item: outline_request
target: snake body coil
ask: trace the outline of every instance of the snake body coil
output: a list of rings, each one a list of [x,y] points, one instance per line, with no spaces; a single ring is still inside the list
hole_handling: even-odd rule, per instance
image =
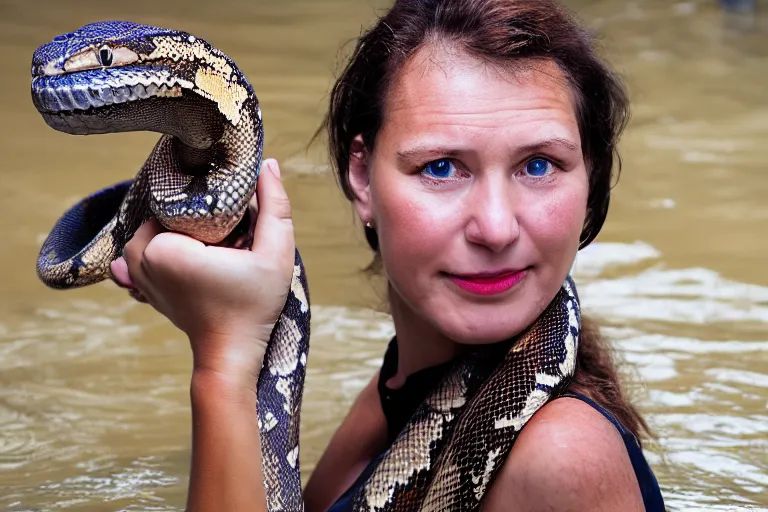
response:
[[[32,97],[35,105],[49,126],[72,135],[147,130],[163,134],[136,177],[90,195],[68,211],[54,226],[41,250],[36,271],[43,282],[54,288],[71,288],[95,283],[109,277],[110,265],[143,222],[154,216],[168,229],[185,233],[207,243],[228,245],[246,221],[247,204],[254,193],[262,158],[263,128],[258,101],[250,84],[231,59],[206,42],[187,33],[126,22],[111,21],[89,24],[71,33],[60,35],[35,51],[32,64]],[[446,510],[475,510],[526,421],[542,406],[565,388],[574,372],[580,325],[579,304],[570,277],[540,318],[522,335],[460,358],[418,410],[354,498],[355,510],[387,511]],[[303,510],[299,464],[299,420],[308,351],[310,320],[309,297],[303,264],[297,251],[290,294],[270,339],[258,385],[258,409],[268,510]]]

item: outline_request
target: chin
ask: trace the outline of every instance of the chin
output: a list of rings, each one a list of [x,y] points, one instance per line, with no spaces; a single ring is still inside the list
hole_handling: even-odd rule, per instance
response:
[[[530,322],[514,322],[510,320],[508,314],[505,322],[486,314],[475,318],[469,318],[465,316],[443,324],[439,328],[445,336],[457,343],[467,345],[480,345],[491,344],[503,341],[518,335],[525,329]]]
[[[425,311],[426,316],[432,316],[434,327],[449,339],[459,344],[474,345],[491,344],[504,341],[518,335],[536,320],[536,316],[541,313],[535,305],[537,301],[529,299],[528,294],[517,294],[495,303],[478,303],[453,294],[441,297],[441,301],[430,304],[431,315]]]

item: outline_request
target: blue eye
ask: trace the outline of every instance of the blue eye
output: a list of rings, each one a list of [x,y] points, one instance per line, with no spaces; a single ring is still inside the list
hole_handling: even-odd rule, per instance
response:
[[[421,172],[429,177],[443,179],[452,177],[456,170],[455,167],[449,159],[440,159],[427,163]]]
[[[527,163],[525,169],[526,173],[530,176],[535,177],[543,177],[547,175],[552,171],[553,165],[550,161],[542,158],[534,158]]]

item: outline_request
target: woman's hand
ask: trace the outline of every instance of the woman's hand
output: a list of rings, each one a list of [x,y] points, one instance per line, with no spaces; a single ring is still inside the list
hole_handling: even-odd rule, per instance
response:
[[[125,248],[124,257],[112,263],[112,274],[119,285],[136,290],[145,300],[188,335],[193,351],[195,372],[211,372],[231,378],[244,379],[254,388],[268,340],[286,300],[293,271],[295,243],[289,200],[280,180],[280,172],[276,160],[264,160],[254,200],[251,204],[253,215],[258,200],[258,212],[251,251],[209,246],[187,236],[165,231],[155,219],[144,224]]]

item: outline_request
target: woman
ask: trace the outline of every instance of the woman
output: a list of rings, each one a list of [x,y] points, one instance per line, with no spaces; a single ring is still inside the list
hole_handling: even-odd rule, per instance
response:
[[[615,146],[626,121],[628,102],[621,84],[597,57],[586,33],[556,4],[540,0],[401,0],[362,37],[333,91],[327,120],[331,155],[343,190],[354,206],[373,250],[387,277],[390,308],[396,332],[382,367],[358,397],[327,448],[305,490],[307,510],[348,510],[348,495],[364,481],[372,461],[385,451],[449,362],[467,351],[515,337],[536,321],[561,288],[578,250],[596,237],[607,214]],[[264,488],[250,485],[260,476],[259,441],[255,407],[255,385],[270,332],[284,303],[292,273],[294,242],[290,210],[276,161],[267,160],[258,185],[259,212],[252,252],[209,247],[180,235],[164,233],[152,222],[141,228],[112,269],[119,284],[134,289],[189,336],[194,356],[192,384],[193,452],[189,510],[264,510]],[[621,392],[615,367],[597,329],[584,322],[574,378],[565,395],[542,406],[525,426],[482,498],[482,511],[565,510],[618,511],[663,510],[661,494],[636,440],[647,426]]]

